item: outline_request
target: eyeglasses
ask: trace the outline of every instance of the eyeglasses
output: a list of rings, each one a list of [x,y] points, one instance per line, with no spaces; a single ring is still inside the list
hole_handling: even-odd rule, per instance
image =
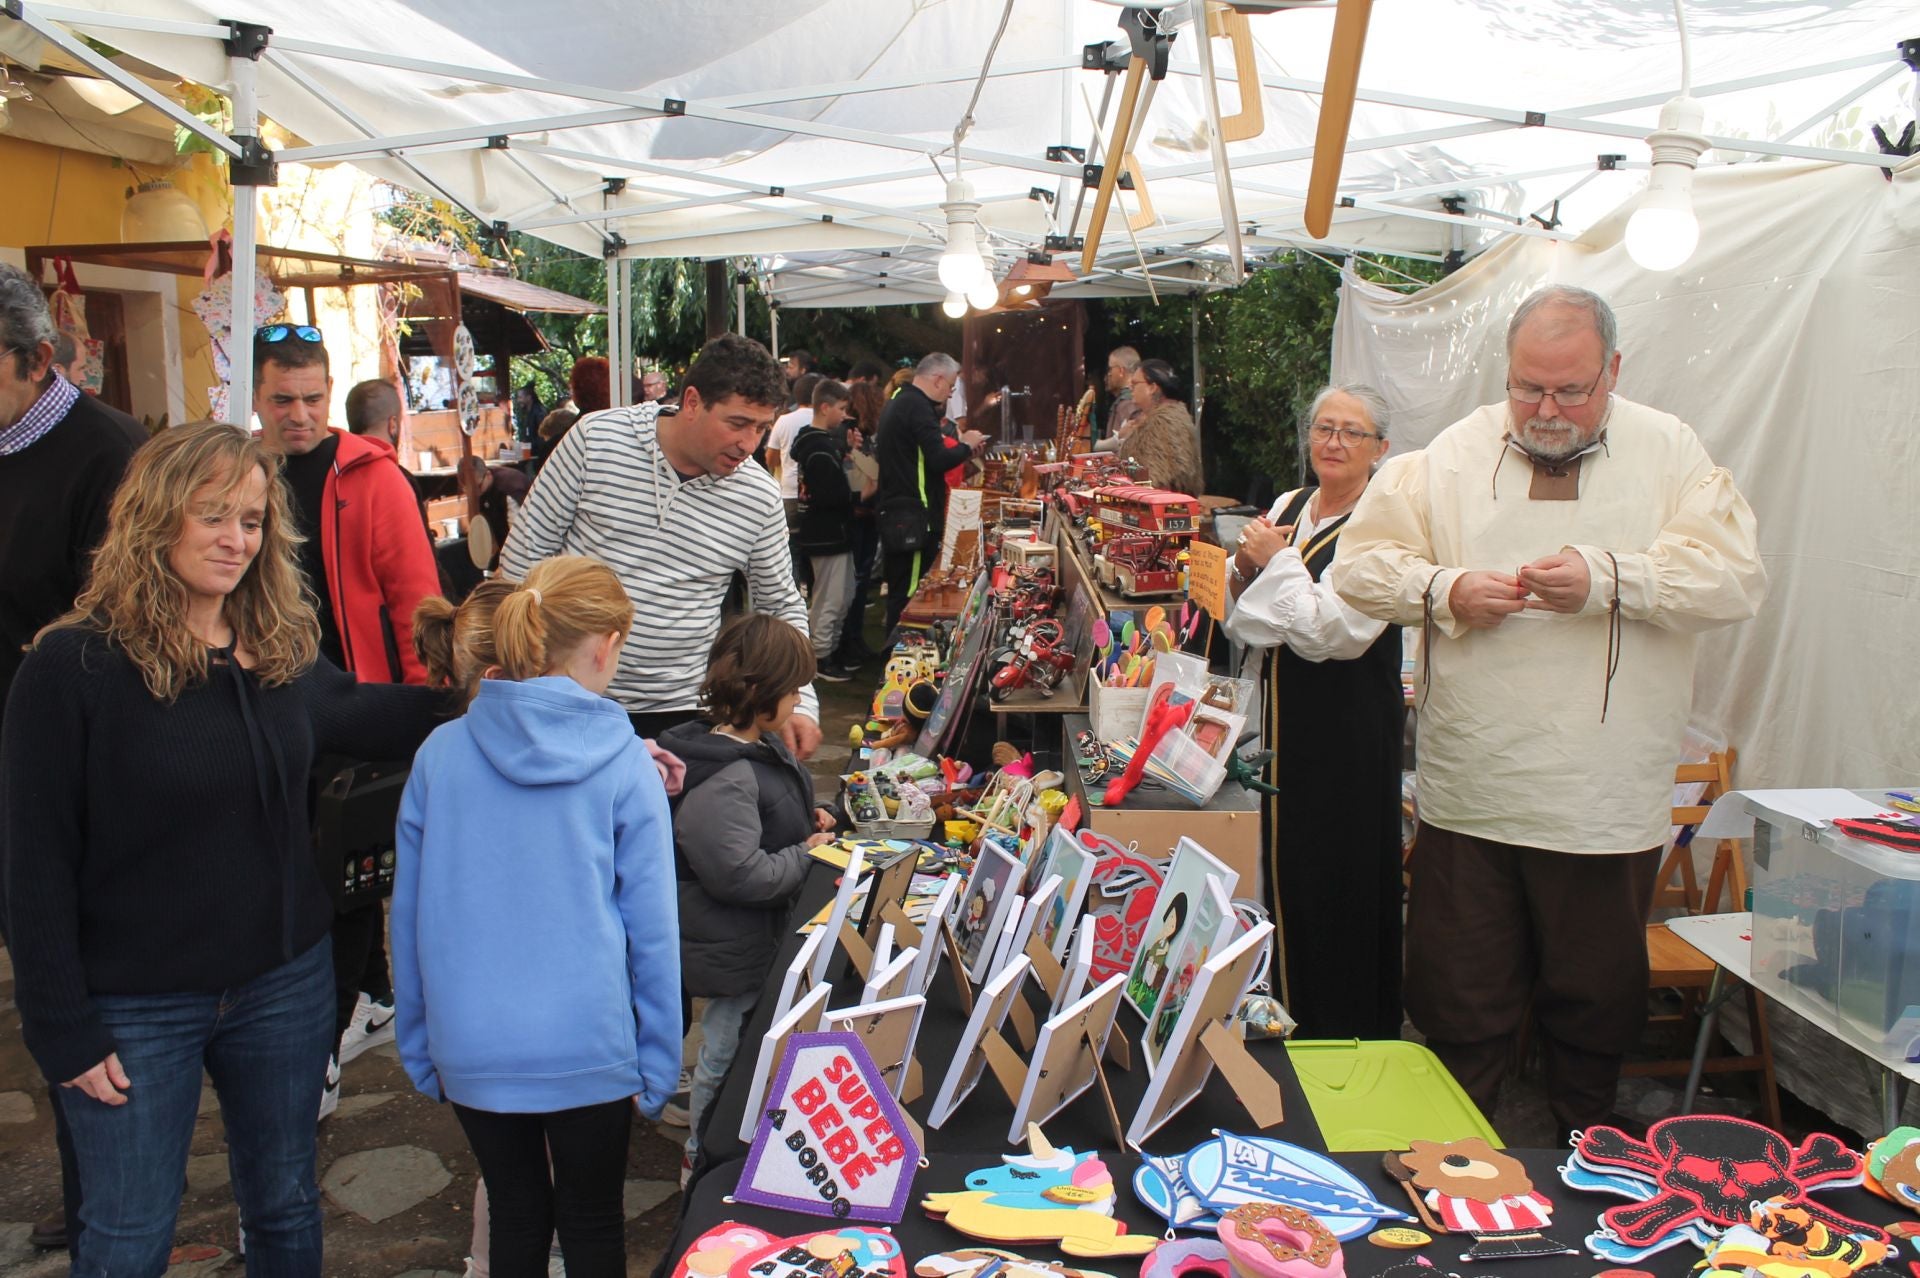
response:
[[[259,328],[254,335],[257,341],[266,344],[275,344],[291,340],[312,344],[323,344],[324,338],[320,330],[315,327],[304,325],[273,324]]]
[[[1562,408],[1576,408],[1582,406],[1591,398],[1599,383],[1605,376],[1607,371],[1604,366],[1591,385],[1586,390],[1560,390],[1550,391],[1535,387],[1517,386],[1510,383],[1505,387],[1509,395],[1516,402],[1531,405],[1537,405],[1550,395]]]
[[[1312,440],[1322,444],[1331,442],[1337,437],[1345,447],[1359,447],[1365,442],[1379,439],[1379,434],[1348,427],[1338,427],[1322,424],[1313,424],[1308,431]]]

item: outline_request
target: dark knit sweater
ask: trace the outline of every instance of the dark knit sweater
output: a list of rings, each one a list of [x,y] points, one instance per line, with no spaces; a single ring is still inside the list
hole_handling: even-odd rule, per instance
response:
[[[241,985],[298,956],[328,934],[334,912],[312,857],[306,786],[316,749],[378,759],[407,758],[448,709],[443,692],[416,687],[363,684],[324,662],[289,684],[268,688],[221,658],[171,706],[153,699],[133,662],[96,632],[71,629],[50,633],[22,664],[0,740],[0,918],[11,949],[25,1043],[49,1081],[71,1080],[116,1049],[92,1004],[94,994],[211,993]]]
[[[71,608],[86,579],[91,553],[104,534],[110,502],[143,431],[138,423],[83,392],[66,416],[44,436],[19,453],[0,456],[0,712],[25,647],[39,629]]]

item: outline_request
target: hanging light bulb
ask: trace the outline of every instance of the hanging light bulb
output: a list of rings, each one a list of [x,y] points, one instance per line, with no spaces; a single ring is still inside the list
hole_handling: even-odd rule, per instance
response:
[[[988,273],[980,255],[977,228],[978,205],[971,184],[958,177],[948,183],[946,200],[941,206],[947,218],[946,245],[939,258],[938,272],[941,283],[951,292],[965,293]]]
[[[1698,245],[1699,227],[1691,202],[1691,183],[1700,155],[1711,145],[1701,132],[1704,127],[1704,109],[1699,101],[1683,94],[1662,106],[1658,129],[1647,137],[1652,154],[1652,172],[1638,207],[1629,219],[1624,236],[1626,249],[1636,263],[1648,271],[1671,271],[1686,262]]]
[[[968,290],[964,300],[976,310],[985,311],[993,309],[998,303],[999,297],[998,290],[989,274]]]
[[[965,295],[957,291],[949,291],[942,304],[943,311],[948,317],[956,319],[964,317],[968,308],[968,302]]]

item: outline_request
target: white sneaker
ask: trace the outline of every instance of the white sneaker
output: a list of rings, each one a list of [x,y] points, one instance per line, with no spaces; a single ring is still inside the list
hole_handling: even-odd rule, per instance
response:
[[[341,1070],[338,1056],[330,1056],[328,1063],[323,1090],[319,1106],[318,1121],[323,1121],[332,1115],[338,1107],[340,1096]]]
[[[363,992],[360,996],[349,1026],[342,1036],[337,1056],[343,1066],[371,1048],[395,1040],[395,1010],[391,1002],[378,1001]]]

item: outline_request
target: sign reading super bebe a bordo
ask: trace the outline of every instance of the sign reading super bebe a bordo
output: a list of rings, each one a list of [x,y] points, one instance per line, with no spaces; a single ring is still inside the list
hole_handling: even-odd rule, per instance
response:
[[[766,1101],[734,1197],[741,1202],[855,1221],[898,1223],[904,1215],[921,1152],[879,1070],[856,1034],[835,1032],[793,1035]]]

